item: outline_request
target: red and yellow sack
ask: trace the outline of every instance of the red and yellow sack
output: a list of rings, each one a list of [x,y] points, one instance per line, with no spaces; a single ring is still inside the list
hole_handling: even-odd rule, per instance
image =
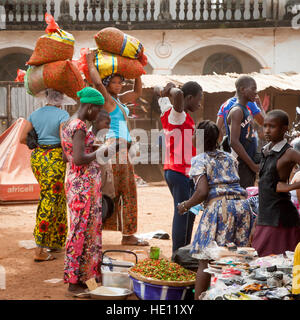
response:
[[[50,88],[65,94],[75,100],[78,99],[76,93],[84,88],[85,84],[83,79],[79,71],[73,62],[69,61],[59,61],[37,66],[30,67],[27,71],[24,79],[24,83],[28,93],[32,95],[35,95],[44,90]]]
[[[118,74],[122,76],[127,79],[134,79],[146,73],[141,63],[137,60],[131,59],[110,53],[97,49],[95,56],[95,65],[100,75],[101,79],[103,79],[113,74]],[[86,54],[89,49],[82,48],[80,52],[81,58],[80,56],[79,63],[80,67],[79,68],[84,74],[88,82],[91,83],[91,80],[89,74],[88,67],[86,59]]]
[[[37,41],[34,51],[32,55],[27,63],[29,65],[41,65],[47,63],[72,59],[74,52],[74,46],[75,40],[72,34],[60,29],[54,19],[51,15],[46,13],[45,15],[45,19],[48,25],[48,26],[45,30],[47,34],[40,37]]]
[[[133,59],[138,59],[144,67],[147,63],[147,57],[144,53],[144,48],[139,40],[131,36],[124,33],[120,30],[116,28],[112,27],[108,27],[99,31],[94,37],[97,45],[99,49],[108,52],[117,54],[121,56],[126,57]]]

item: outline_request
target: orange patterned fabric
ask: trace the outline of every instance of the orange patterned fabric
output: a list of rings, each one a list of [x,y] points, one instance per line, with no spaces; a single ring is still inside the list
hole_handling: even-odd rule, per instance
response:
[[[119,153],[116,154],[117,164],[112,164],[112,168],[114,177],[114,183],[116,196],[114,200],[115,209],[111,217],[107,218],[103,225],[103,230],[121,231],[123,235],[132,235],[137,232],[137,219],[138,215],[137,198],[137,189],[134,174],[134,169],[128,158],[128,154],[123,152],[123,155],[120,157],[127,157],[127,164],[120,164],[119,159]],[[122,198],[122,207],[121,209],[120,198]]]

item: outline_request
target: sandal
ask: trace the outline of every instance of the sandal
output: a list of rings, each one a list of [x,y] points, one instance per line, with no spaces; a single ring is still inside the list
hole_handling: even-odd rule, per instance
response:
[[[125,246],[149,246],[150,244],[146,241],[141,239],[137,239],[136,242],[132,243],[124,243],[123,240],[121,244]]]
[[[90,296],[90,294],[88,290],[86,288],[84,291],[80,292],[73,292],[68,290],[65,294],[66,297],[83,298],[89,298]]]
[[[64,250],[60,248],[54,248],[52,249],[47,249],[47,252],[58,253],[60,253]]]
[[[34,258],[35,263],[36,262],[51,261],[56,259],[56,257],[55,257],[50,254],[47,254],[49,255],[45,258]]]
[[[155,238],[160,239],[164,239],[169,240],[170,238],[169,234],[167,233],[157,233],[152,237]]]

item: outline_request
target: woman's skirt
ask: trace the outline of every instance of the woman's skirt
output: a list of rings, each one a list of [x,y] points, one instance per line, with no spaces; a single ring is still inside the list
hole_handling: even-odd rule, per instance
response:
[[[66,188],[67,198],[70,216],[70,230],[66,246],[66,252],[64,270],[64,282],[74,284],[83,283],[92,278],[96,279],[99,283],[101,279],[102,237],[102,205],[101,182],[101,174],[99,165],[94,161],[88,165],[77,167],[73,164],[67,173]]]
[[[64,187],[64,183],[66,166],[62,159],[62,149],[58,147],[53,149],[44,149],[39,147],[39,148],[34,149],[31,155],[31,164],[32,170],[40,186],[40,197],[36,217],[36,223],[34,231],[34,235],[37,246],[45,248],[58,249],[64,247],[68,230],[67,223],[67,216],[66,199]]]
[[[227,199],[224,197],[216,199],[212,199],[208,204],[202,214],[197,231],[193,240],[191,252],[193,257],[199,259],[211,259],[205,250],[214,240],[218,246],[224,246],[228,243],[232,242],[241,247],[248,245],[251,232],[255,218],[252,213],[248,201],[240,199]]]
[[[252,245],[255,249],[260,257],[265,256],[272,254],[283,254],[287,251],[294,251],[297,245],[300,241],[300,226],[288,227],[284,227],[280,224],[278,227],[257,225],[255,228]]]

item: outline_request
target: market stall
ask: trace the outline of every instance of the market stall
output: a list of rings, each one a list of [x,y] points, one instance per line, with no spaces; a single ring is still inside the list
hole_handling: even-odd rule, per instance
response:
[[[211,274],[211,285],[209,289],[201,294],[200,299],[203,300],[295,300],[298,296],[292,293],[293,279],[294,252],[286,251],[285,254],[271,255],[263,257],[258,257],[254,248],[239,248],[235,246],[230,248],[220,247],[214,242],[206,249],[206,253],[211,259],[208,268],[203,271]]]

